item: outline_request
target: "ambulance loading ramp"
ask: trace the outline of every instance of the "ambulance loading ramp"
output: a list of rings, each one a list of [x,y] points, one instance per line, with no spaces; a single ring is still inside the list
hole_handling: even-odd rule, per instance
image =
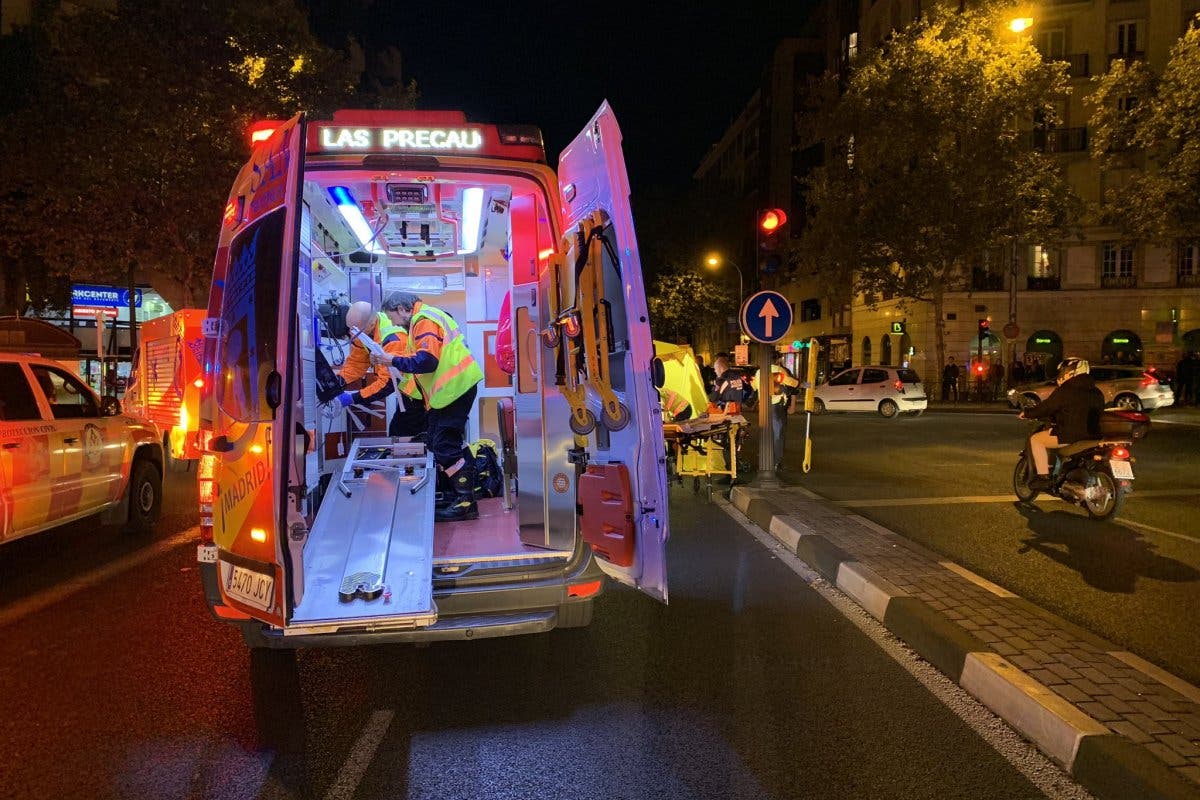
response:
[[[437,620],[437,613],[432,598],[435,480],[433,458],[420,443],[395,443],[389,438],[356,439],[340,473],[333,476],[303,550],[304,592],[284,633],[312,633],[364,626],[374,629],[401,629],[427,626]]]

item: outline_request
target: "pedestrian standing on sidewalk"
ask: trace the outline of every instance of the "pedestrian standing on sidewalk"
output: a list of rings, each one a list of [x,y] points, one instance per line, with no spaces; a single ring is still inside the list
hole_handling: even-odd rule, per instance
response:
[[[953,356],[947,358],[947,363],[943,370],[942,376],[941,399],[944,401],[948,401],[952,392],[954,402],[958,402],[958,390],[959,368],[955,361]]]
[[[997,400],[1000,396],[1005,373],[1003,365],[999,362],[993,362],[989,370],[991,396],[991,400]]]
[[[1188,394],[1188,401],[1190,405],[1200,405],[1200,353],[1193,351],[1188,356],[1190,383]]]
[[[1190,373],[1191,369],[1190,360],[1190,353],[1184,353],[1176,365],[1175,378],[1174,382],[1175,386],[1175,397],[1176,405],[1181,406],[1185,405],[1189,402],[1190,382]]]

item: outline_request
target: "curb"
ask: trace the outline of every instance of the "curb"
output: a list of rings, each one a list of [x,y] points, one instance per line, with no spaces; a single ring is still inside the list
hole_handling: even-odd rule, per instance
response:
[[[769,533],[858,604],[914,650],[1034,744],[1100,800],[1125,800],[1129,798],[1179,800],[1200,798],[1200,788],[1193,785],[1144,748],[1114,732],[1015,666],[965,629],[918,598],[911,597],[828,540],[808,524],[741,486],[734,486],[729,497],[733,505],[759,527]]]

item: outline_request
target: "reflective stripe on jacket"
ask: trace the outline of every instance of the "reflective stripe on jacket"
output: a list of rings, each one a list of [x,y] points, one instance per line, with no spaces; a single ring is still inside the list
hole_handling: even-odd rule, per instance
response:
[[[427,319],[437,324],[443,332],[443,340],[436,370],[432,373],[416,375],[416,380],[422,389],[429,407],[436,409],[444,408],[464,394],[483,379],[483,372],[467,348],[462,331],[450,315],[439,309],[422,303],[410,321],[410,328],[415,330],[419,320]]]
[[[405,328],[392,322],[385,312],[378,312],[377,339],[389,355],[407,355],[409,344],[407,332]],[[414,376],[407,373],[399,373],[399,378],[395,380],[397,388],[405,395],[412,398],[420,398],[420,392]]]

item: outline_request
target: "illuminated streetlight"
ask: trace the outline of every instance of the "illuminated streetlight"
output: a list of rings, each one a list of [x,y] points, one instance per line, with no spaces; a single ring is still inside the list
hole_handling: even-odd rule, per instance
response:
[[[743,285],[744,281],[742,271],[738,265],[731,261],[723,258],[720,254],[714,252],[707,255],[704,262],[712,269],[718,269],[723,262],[728,264],[737,270],[739,281],[738,305],[740,309],[744,296]]]
[[[1033,26],[1034,20],[1028,17],[1021,17],[1010,20],[1009,27],[1012,32],[1018,34],[1027,30]]]

